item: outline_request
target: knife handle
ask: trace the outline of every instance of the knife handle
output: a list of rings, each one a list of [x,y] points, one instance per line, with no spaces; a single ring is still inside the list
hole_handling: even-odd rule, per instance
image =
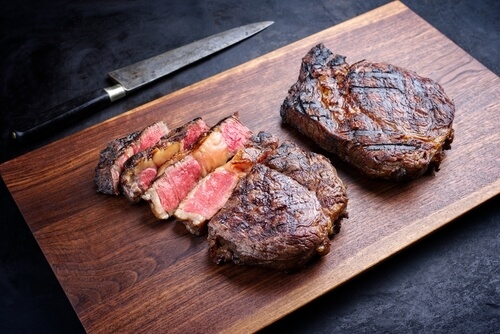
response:
[[[55,114],[57,116],[34,126],[28,129],[20,131],[16,130],[12,131],[11,136],[13,139],[21,141],[30,141],[52,132],[59,131],[66,126],[76,121],[109,105],[114,101],[126,95],[125,91],[121,85],[117,85],[107,88],[95,90],[50,109],[49,114]]]

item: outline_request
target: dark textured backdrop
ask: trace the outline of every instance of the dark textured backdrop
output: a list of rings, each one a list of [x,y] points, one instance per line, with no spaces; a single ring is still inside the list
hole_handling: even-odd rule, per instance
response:
[[[0,15],[0,128],[1,132],[0,163],[140,105],[363,13],[389,2],[380,0],[250,1],[109,1],[3,0]],[[263,332],[325,333],[382,332],[495,333],[500,327],[500,210],[498,196],[428,237],[367,272],[291,314],[268,328]],[[0,182],[1,219],[0,228],[0,333],[77,333],[83,330],[69,303],[4,184]],[[141,91],[118,102],[104,111],[34,144],[20,145],[8,139],[9,129],[53,116],[46,112],[48,108],[83,93],[108,84],[106,73],[116,68],[212,34],[247,23],[265,20],[276,21],[264,38],[259,35],[176,73]],[[500,71],[500,2],[495,0],[446,1],[434,0],[408,0],[403,2],[449,38],[498,75]]]

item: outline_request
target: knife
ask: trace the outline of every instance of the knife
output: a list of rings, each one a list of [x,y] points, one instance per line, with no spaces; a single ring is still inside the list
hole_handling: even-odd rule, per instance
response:
[[[246,25],[213,35],[200,40],[153,57],[113,71],[108,73],[109,78],[117,84],[108,87],[95,90],[50,109],[50,113],[58,116],[24,130],[14,130],[11,134],[12,138],[18,140],[31,140],[50,131],[54,132],[74,121],[78,118],[100,110],[137,89],[177,70],[245,39],[261,31],[271,25],[273,21],[267,21]]]

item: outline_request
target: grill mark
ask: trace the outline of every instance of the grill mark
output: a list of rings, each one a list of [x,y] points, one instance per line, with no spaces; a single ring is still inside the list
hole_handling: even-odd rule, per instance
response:
[[[368,62],[364,60],[350,65],[346,63],[339,67],[333,66],[326,61],[325,57],[332,57],[332,53],[322,44],[317,44],[303,59],[298,79],[289,91],[286,102],[292,101],[296,104],[284,103],[279,111],[283,120],[316,142],[327,151],[333,153],[372,177],[396,180],[407,180],[420,176],[423,170],[428,168],[430,159],[442,149],[449,149],[450,145],[443,141],[443,135],[450,141],[453,137],[452,123],[455,109],[452,101],[445,93],[439,83],[429,78],[422,77],[413,71],[389,64]],[[433,160],[433,169],[440,164],[437,158]],[[420,152],[431,157],[422,160]],[[399,156],[406,157],[402,160],[394,161]],[[387,151],[386,155],[380,153]],[[327,109],[329,114],[324,114]]]
[[[365,86],[351,85],[351,90],[355,90],[357,91],[361,90],[361,91],[366,89],[367,90],[396,90],[403,94],[406,94],[400,88],[396,87],[375,87]]]
[[[415,146],[409,144],[401,143],[380,143],[382,144],[377,144],[363,145],[364,148],[369,151],[391,150],[394,151],[413,151],[417,149]]]

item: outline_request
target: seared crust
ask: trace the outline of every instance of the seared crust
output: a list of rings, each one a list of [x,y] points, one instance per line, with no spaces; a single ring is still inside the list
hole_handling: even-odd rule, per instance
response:
[[[113,167],[116,159],[122,155],[125,151],[137,138],[140,135],[141,131],[136,131],[124,137],[116,139],[108,143],[108,144],[100,153],[100,158],[95,170],[95,177],[94,181],[97,187],[97,192],[107,194],[116,194],[113,182],[114,177],[112,174],[117,172],[113,170]]]
[[[231,261],[236,264],[247,265],[257,265],[287,271],[299,269],[317,255],[326,255],[330,249],[330,241],[328,236],[329,220],[322,211],[321,206],[315,194],[287,176],[261,164],[256,164],[246,178],[242,179],[226,204],[214,217],[208,224],[208,238],[210,254],[214,262],[218,264]]]
[[[450,148],[454,133],[452,127],[455,109],[453,104],[439,84],[430,79],[419,76],[415,73],[389,64],[363,61],[350,65],[345,62],[345,57],[334,54],[323,45],[319,44],[310,50],[303,60],[298,81],[290,88],[289,93],[282,105],[280,112],[283,122],[292,126],[315,141],[322,148],[335,154],[358,169],[366,176],[401,181],[415,178],[428,171],[437,171],[443,157],[443,150]]]
[[[348,201],[346,187],[337,174],[336,170],[328,159],[322,155],[311,152],[307,152],[301,149],[295,144],[289,141],[284,141],[277,149],[275,153],[268,157],[264,164],[290,177],[308,189],[316,194],[326,215],[330,218],[330,222],[329,235],[339,233],[342,218],[347,216],[346,210]]]
[[[97,192],[113,195],[119,195],[119,187],[120,177],[124,164],[131,156],[152,146],[162,137],[166,135],[169,131],[167,124],[162,121],[159,121],[150,125],[143,129],[124,136],[124,137],[111,141],[100,153],[100,159],[95,169],[95,183],[97,187]]]
[[[261,163],[257,163],[236,187],[233,193],[222,209],[212,219],[208,225],[208,238],[211,257],[215,263],[233,262],[242,265],[257,265],[287,271],[299,270],[314,257],[326,255],[330,248],[330,237],[339,231],[341,219],[347,216],[346,210],[347,202],[346,188],[328,159],[321,155],[305,151],[292,142],[286,141],[280,145]]]

